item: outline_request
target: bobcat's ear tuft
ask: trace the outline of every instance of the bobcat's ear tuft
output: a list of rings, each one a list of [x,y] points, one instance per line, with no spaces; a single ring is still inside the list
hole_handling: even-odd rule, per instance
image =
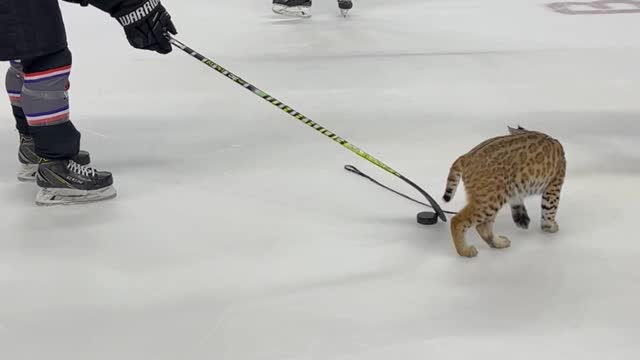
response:
[[[513,128],[509,126],[508,125],[508,130],[511,135],[521,134],[529,131],[519,125],[518,126],[517,128]]]

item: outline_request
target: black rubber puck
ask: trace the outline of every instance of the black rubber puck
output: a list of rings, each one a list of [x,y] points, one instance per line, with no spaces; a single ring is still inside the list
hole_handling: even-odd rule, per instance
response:
[[[432,225],[437,223],[438,221],[438,216],[436,213],[432,212],[421,212],[417,214],[417,221],[419,224],[428,225]]]

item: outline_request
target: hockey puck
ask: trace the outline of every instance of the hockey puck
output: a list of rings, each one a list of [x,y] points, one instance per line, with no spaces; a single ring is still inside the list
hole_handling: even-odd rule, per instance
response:
[[[417,221],[419,224],[428,225],[432,225],[437,223],[438,221],[438,216],[436,213],[432,212],[421,212],[417,214]]]

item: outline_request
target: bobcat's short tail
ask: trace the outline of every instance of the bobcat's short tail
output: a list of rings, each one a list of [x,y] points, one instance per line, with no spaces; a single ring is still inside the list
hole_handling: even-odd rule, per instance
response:
[[[443,196],[443,200],[448,203],[454,196],[462,175],[462,157],[459,157],[452,165],[447,179],[447,183],[444,195]]]

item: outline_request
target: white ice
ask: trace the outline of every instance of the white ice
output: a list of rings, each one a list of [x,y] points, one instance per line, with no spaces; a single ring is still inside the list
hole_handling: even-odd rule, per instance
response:
[[[74,59],[71,81],[72,117],[97,168],[113,171],[118,198],[87,206],[39,208],[34,205],[35,185],[16,182],[17,137],[7,104],[0,133],[0,360],[203,360],[560,359],[637,359],[640,355],[640,245],[635,227],[640,197],[640,14],[566,15],[550,11],[543,0],[359,0],[345,20],[333,0],[315,0],[311,20],[286,20],[271,13],[269,0],[165,0],[179,31],[178,39],[376,157],[425,188],[445,209],[456,211],[465,203],[462,190],[450,205],[440,201],[449,166],[456,157],[488,137],[505,134],[508,126],[518,125],[547,132],[564,142],[569,168],[558,215],[560,232],[549,236],[539,228],[539,197],[526,200],[533,221],[528,231],[515,228],[506,207],[499,216],[495,231],[512,239],[510,249],[490,250],[472,230],[467,241],[480,249],[474,259],[459,258],[452,247],[448,222],[426,227],[415,222],[415,213],[429,209],[405,200],[343,170],[350,163],[387,184],[418,199],[420,195],[409,186],[304,125],[181,51],[165,56],[130,48],[118,23],[96,9],[62,3]]]

